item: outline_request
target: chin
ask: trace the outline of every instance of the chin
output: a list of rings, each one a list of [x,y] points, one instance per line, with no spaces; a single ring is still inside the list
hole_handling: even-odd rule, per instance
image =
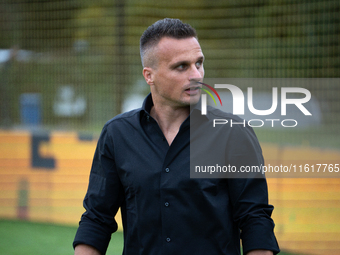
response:
[[[199,100],[193,99],[192,100],[184,101],[182,103],[183,106],[192,106],[198,103]]]
[[[200,99],[200,98],[199,94],[198,96],[194,96],[190,97],[189,104],[190,105],[194,105],[198,103]]]

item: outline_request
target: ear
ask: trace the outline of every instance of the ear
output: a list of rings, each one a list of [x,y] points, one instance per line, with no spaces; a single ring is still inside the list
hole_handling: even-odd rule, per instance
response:
[[[151,86],[154,85],[153,76],[153,69],[149,67],[144,67],[143,70],[143,75],[145,79],[147,84]]]

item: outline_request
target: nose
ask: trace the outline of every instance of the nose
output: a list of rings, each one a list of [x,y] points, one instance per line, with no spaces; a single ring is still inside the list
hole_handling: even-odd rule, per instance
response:
[[[193,66],[191,69],[190,75],[189,76],[189,80],[194,82],[202,81],[204,74],[203,68],[196,68],[196,66]]]

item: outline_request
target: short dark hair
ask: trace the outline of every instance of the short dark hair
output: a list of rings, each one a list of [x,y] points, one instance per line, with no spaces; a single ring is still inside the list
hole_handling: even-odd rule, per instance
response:
[[[182,22],[182,21],[178,19],[164,18],[166,19],[159,20],[147,28],[142,35],[140,39],[140,53],[143,66],[144,66],[144,58],[146,51],[152,47],[156,46],[160,40],[164,37],[168,37],[176,39],[184,39],[193,37],[197,38],[197,34],[195,29],[188,24]]]

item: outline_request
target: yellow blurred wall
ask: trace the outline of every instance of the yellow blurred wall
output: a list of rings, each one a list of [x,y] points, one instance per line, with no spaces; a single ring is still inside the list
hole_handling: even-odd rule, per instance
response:
[[[18,218],[26,220],[77,225],[83,211],[82,201],[86,192],[91,164],[98,137],[80,135],[76,133],[58,132],[39,134],[27,132],[0,131],[0,218]],[[268,172],[269,202],[275,206],[273,215],[276,225],[275,230],[281,249],[299,252],[305,254],[340,254],[340,177],[340,173],[334,171],[327,176],[332,178],[319,178],[326,175],[322,173],[311,173],[311,166],[317,167],[317,164],[340,164],[340,151],[329,150],[306,147],[284,147],[275,145],[265,144],[262,147],[267,166],[296,166],[299,172],[299,165],[309,164],[309,172],[302,174],[295,173],[289,178],[285,173],[272,175]],[[117,219],[122,230],[120,214],[118,212]]]

